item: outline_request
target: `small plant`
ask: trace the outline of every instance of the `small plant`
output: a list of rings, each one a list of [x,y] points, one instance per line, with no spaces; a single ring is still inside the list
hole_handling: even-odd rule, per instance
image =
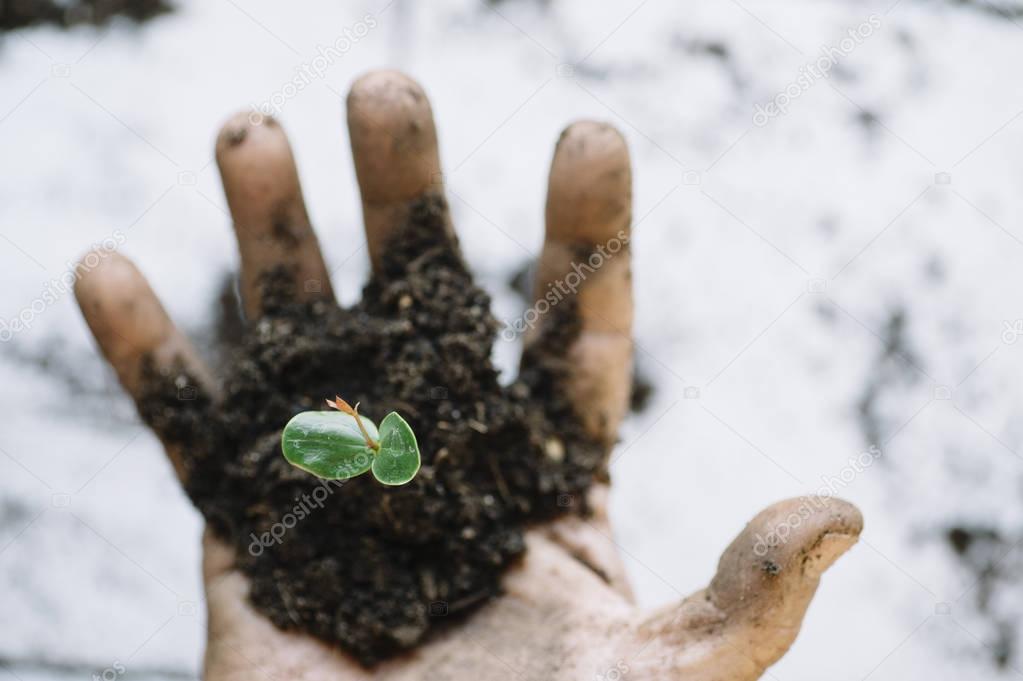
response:
[[[371,421],[358,414],[358,404],[353,407],[339,397],[325,402],[336,411],[311,411],[299,413],[288,422],[282,433],[282,451],[289,463],[322,479],[346,480],[371,470],[375,478],[384,485],[403,485],[412,480],[419,470],[421,461],[417,440],[409,424],[396,412],[388,413],[381,422],[379,428]]]

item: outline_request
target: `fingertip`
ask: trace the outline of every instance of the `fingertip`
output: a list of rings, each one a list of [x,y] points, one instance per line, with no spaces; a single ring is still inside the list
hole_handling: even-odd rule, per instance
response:
[[[820,529],[816,537],[806,544],[802,552],[803,570],[808,577],[817,578],[829,568],[857,542],[864,528],[864,519],[859,509],[850,503],[840,499],[827,497],[826,516],[820,519]]]
[[[860,509],[850,502],[834,497],[820,497],[826,500],[825,506],[830,516],[828,523],[829,527],[836,531],[844,532],[857,537],[861,534],[864,528],[864,518]]]
[[[796,558],[802,552],[818,544],[825,535],[850,537],[855,542],[863,528],[863,518],[859,509],[849,502],[834,497],[821,495],[810,495],[785,500],[768,507],[752,520],[747,529],[747,533],[753,531],[755,538],[764,539],[765,550],[785,560]]]
[[[582,119],[571,122],[562,132],[556,146],[556,151],[563,153],[566,160],[583,160],[604,157],[614,158],[617,162],[628,161],[628,146],[623,134],[613,125],[604,121],[589,119]]]
[[[627,142],[618,129],[607,123],[589,120],[581,120],[571,124],[562,133],[557,144],[550,171],[547,204],[547,237],[554,240],[587,244],[599,244],[622,232],[626,237],[630,232],[632,189],[631,162]]]
[[[826,533],[846,534],[857,538],[862,531],[864,522],[862,514],[856,506],[840,498],[823,495],[808,495],[777,502],[760,513],[749,525],[768,530],[785,526],[791,527],[791,536],[813,541],[814,537]]]
[[[217,135],[215,145],[215,151],[219,161],[222,154],[241,145],[247,139],[250,126],[263,123],[262,114],[255,111],[239,111],[230,116],[222,125]]]
[[[74,290],[76,299],[88,324],[104,353],[120,374],[124,364],[134,358],[157,348],[169,332],[170,322],[143,275],[130,259],[116,252],[97,249],[85,253],[75,266],[76,280]]]
[[[82,254],[76,261],[74,269],[76,277],[74,285],[74,292],[79,301],[94,294],[98,287],[109,281],[119,280],[131,282],[138,271],[130,259],[115,251],[101,248],[94,248]]]
[[[234,170],[236,164],[242,161],[255,160],[262,164],[270,163],[276,165],[283,161],[293,165],[293,157],[287,137],[282,127],[274,117],[254,110],[237,112],[228,118],[221,127],[215,142],[215,155],[222,172]]]
[[[352,84],[348,98],[349,105],[368,99],[379,103],[390,102],[392,106],[429,110],[429,105],[422,87],[418,82],[403,72],[392,69],[375,69],[367,72],[358,77]]]
[[[115,252],[106,251],[102,249],[92,249],[82,254],[75,262],[74,269],[75,279],[73,288],[76,299],[80,305],[85,301],[89,300],[96,294],[97,289],[110,274],[104,274],[99,271],[102,264],[116,259],[127,261],[125,257]]]
[[[737,583],[750,583],[750,574],[755,575],[764,588],[774,588],[782,592],[789,590],[813,590],[820,575],[856,543],[863,529],[863,517],[859,509],[849,502],[829,496],[811,495],[781,501],[766,508],[755,517],[724,553],[715,581],[718,594],[734,594],[741,591],[726,585]]]
[[[440,167],[433,113],[429,100],[420,84],[402,72],[391,70],[378,70],[364,74],[353,83],[347,99],[347,116],[356,170],[364,202],[377,203],[412,199],[440,182]]]
[[[349,120],[359,125],[400,125],[418,122],[428,119],[432,121],[432,108],[423,88],[420,84],[405,73],[395,70],[372,70],[362,75],[353,82],[347,98]]]
[[[130,259],[116,252],[104,250],[95,250],[84,254],[76,266],[74,293],[87,325],[95,338],[102,354],[114,369],[120,381],[132,396],[139,398],[145,364],[150,359],[155,369],[163,369],[179,362],[186,366],[206,390],[212,390],[211,378],[189,342],[174,325],[144,276]]]

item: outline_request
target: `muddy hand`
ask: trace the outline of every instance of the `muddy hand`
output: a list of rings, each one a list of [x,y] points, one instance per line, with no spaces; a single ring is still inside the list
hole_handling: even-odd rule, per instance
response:
[[[248,604],[248,581],[235,569],[233,551],[207,534],[204,544],[209,633],[204,676],[211,681],[230,679],[536,679],[630,678],[744,681],[757,678],[792,644],[822,572],[857,540],[863,522],[857,509],[839,500],[808,498],[780,502],[759,514],[725,550],[711,585],[681,603],[652,615],[640,615],[633,606],[604,512],[606,487],[594,487],[592,518],[567,517],[527,533],[528,553],[503,577],[504,594],[456,625],[443,628],[424,645],[368,672],[346,655],[310,637],[279,631]],[[538,300],[566,277],[581,253],[615,249],[614,254],[579,286],[577,300],[582,330],[567,352],[572,367],[564,386],[592,434],[611,446],[625,409],[630,384],[632,303],[629,252],[632,176],[625,141],[613,127],[582,121],[569,127],[559,140],[551,169],[546,213],[547,231],[535,286]],[[262,303],[256,283],[261,274],[282,263],[290,266],[299,295],[334,300],[329,276],[307,216],[291,149],[279,124],[241,114],[227,122],[217,141],[217,156],[239,244],[244,308],[251,319],[261,315]],[[443,193],[435,130],[429,103],[419,85],[398,72],[375,72],[357,81],[348,99],[348,119],[371,260],[377,267],[382,246],[408,215],[410,205],[430,193]],[[139,398],[143,372],[185,366],[198,382],[196,399],[216,401],[216,387],[188,342],[174,326],[140,272],[125,258],[111,254],[81,279],[75,292],[87,323],[127,391]],[[188,476],[188,464],[171,445],[167,451],[179,475]],[[526,346],[546,342],[549,333],[529,335]],[[437,228],[452,231],[450,218]]]

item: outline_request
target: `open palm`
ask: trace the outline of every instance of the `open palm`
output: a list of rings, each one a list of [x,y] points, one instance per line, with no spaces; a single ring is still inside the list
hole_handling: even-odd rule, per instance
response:
[[[590,517],[568,516],[533,527],[526,533],[527,554],[502,577],[503,593],[460,622],[439,630],[422,646],[367,671],[347,655],[309,636],[280,631],[249,604],[247,578],[235,566],[235,553],[208,531],[204,543],[209,632],[205,678],[212,680],[252,678],[347,679],[559,679],[604,678],[741,680],[758,678],[792,644],[821,573],[856,541],[863,523],[857,509],[835,499],[807,498],[784,501],[760,513],[724,552],[712,584],[680,604],[651,615],[635,611],[606,519],[606,486],[598,483],[590,491]],[[290,148],[278,123],[242,114],[227,122],[218,139],[217,155],[239,242],[243,302],[248,317],[258,320],[264,308],[259,280],[284,265],[301,297],[334,300],[329,276],[307,217]],[[348,98],[349,128],[361,194],[370,259],[379,268],[383,252],[418,201],[443,194],[435,131],[429,104],[419,85],[396,72],[375,72],[356,82]],[[537,273],[538,297],[570,270],[575,257],[630,231],[631,177],[627,147],[619,133],[608,125],[581,121],[569,127],[560,138],[549,177],[546,238]],[[582,330],[558,353],[569,360],[568,373],[559,387],[573,404],[591,437],[611,449],[630,391],[632,307],[630,265],[626,238],[624,250],[580,285],[573,306]],[[139,400],[146,366],[185,366],[211,396],[218,390],[183,335],[174,327],[142,275],[123,257],[111,255],[81,278],[75,292],[87,322],[126,389]],[[161,433],[178,474],[186,477],[190,469],[172,440]],[[554,342],[558,334],[529,334],[526,346]],[[437,229],[453,231],[445,212]]]

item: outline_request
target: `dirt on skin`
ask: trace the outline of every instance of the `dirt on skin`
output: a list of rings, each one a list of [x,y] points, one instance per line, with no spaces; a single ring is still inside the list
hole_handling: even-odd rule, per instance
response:
[[[264,281],[268,313],[249,327],[223,379],[221,400],[214,404],[182,370],[163,375],[149,368],[140,412],[147,422],[184,451],[188,494],[217,534],[235,547],[240,567],[251,579],[252,604],[281,628],[306,632],[344,648],[367,666],[420,643],[432,629],[499,594],[501,573],[524,552],[524,529],[529,523],[565,512],[585,512],[584,493],[596,477],[605,478],[604,446],[587,438],[573,410],[556,388],[565,373],[564,357],[533,353],[516,383],[502,388],[490,357],[496,329],[488,295],[474,285],[467,268],[443,229],[443,199],[434,197],[419,203],[355,306],[347,310],[325,302],[297,303],[286,272],[276,272]],[[322,481],[287,464],[280,451],[280,429],[297,412],[326,408],[323,400],[336,394],[361,407],[359,412],[376,422],[395,409],[412,425],[420,444],[423,466],[413,482],[389,489],[367,474],[342,483]],[[579,330],[573,302],[565,299],[545,321],[554,341],[533,346],[567,348]]]
[[[629,408],[634,413],[642,413],[648,408],[655,392],[655,385],[652,378],[653,372],[648,369],[646,358],[638,352],[633,353],[633,372]],[[508,287],[519,296],[525,305],[531,305],[533,301],[533,284],[536,274],[537,263],[535,258],[530,258],[513,272],[507,282]],[[578,261],[585,261],[589,256],[590,252],[582,252]]]

